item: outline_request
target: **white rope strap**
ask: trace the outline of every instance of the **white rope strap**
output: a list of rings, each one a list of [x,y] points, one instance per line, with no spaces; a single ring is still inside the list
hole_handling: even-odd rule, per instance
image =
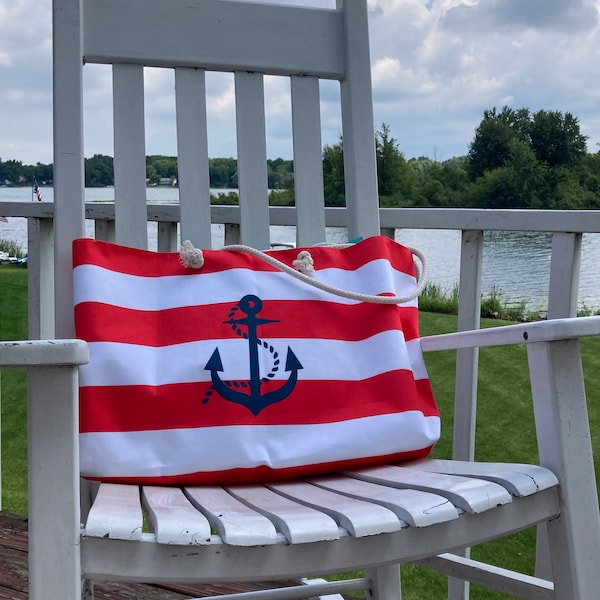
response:
[[[228,245],[222,249],[233,252],[242,252],[250,254],[260,259],[281,271],[286,273],[307,284],[338,296],[358,301],[382,304],[400,304],[408,302],[417,297],[423,290],[426,284],[428,273],[427,261],[424,256],[419,250],[408,247],[412,254],[417,257],[422,266],[417,275],[417,285],[414,291],[406,296],[385,296],[364,294],[347,290],[315,280],[310,273],[314,272],[312,257],[308,251],[304,250],[299,253],[298,259],[294,261],[295,269],[289,266],[268,254],[249,246],[241,245]],[[180,259],[183,265],[192,268],[200,268],[203,263],[202,250],[195,249],[190,242],[185,241],[180,251]],[[342,245],[334,247],[346,247],[349,245]]]

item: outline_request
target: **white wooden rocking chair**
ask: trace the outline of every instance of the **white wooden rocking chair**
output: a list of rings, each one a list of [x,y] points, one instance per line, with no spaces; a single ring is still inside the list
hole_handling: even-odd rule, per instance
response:
[[[96,236],[143,248],[147,243],[143,93],[143,66],[175,68],[177,102],[181,236],[204,248],[211,245],[204,69],[235,72],[240,199],[239,212],[232,208],[230,221],[241,223],[241,242],[260,248],[269,248],[263,74],[290,75],[292,98],[296,208],[288,210],[297,224],[298,244],[309,245],[325,240],[319,106],[319,78],[341,81],[347,208],[338,212],[351,238],[379,234],[366,0],[339,0],[336,11],[213,0],[54,0],[55,218],[56,340],[1,344],[0,364],[29,367],[29,448],[30,598],[73,599],[92,592],[92,580],[171,581],[198,582],[291,579],[362,569],[363,579],[267,592],[262,597],[296,598],[364,590],[372,598],[400,598],[399,564],[426,559],[431,567],[524,598],[596,599],[600,583],[600,523],[578,337],[600,334],[600,318],[568,319],[423,338],[422,347],[427,350],[527,343],[541,466],[427,460],[363,473],[328,477],[318,487],[307,481],[285,483],[286,498],[276,486],[195,489],[185,495],[178,489],[101,485],[93,503],[79,479],[77,369],[88,358],[86,345],[73,339],[71,240],[84,235],[82,64],[92,62],[113,64],[116,230],[110,224]],[[512,574],[447,553],[547,521],[553,582]],[[160,223],[159,250],[175,248],[176,223]],[[143,509],[149,517],[150,532],[142,531]]]

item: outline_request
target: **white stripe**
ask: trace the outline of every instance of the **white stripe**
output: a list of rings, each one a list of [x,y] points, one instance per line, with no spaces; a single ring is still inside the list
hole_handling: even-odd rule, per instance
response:
[[[93,265],[82,265],[74,268],[74,304],[85,302],[100,302],[140,310],[158,310],[183,306],[200,305],[226,302],[237,303],[245,294],[254,294],[264,300],[323,300],[356,305],[356,301],[345,299],[314,288],[282,272],[262,272],[245,269],[234,269],[213,273],[157,277],[142,277],[115,272]],[[415,278],[402,272],[393,270],[389,262],[383,259],[370,262],[355,271],[348,271],[335,268],[318,270],[315,274],[315,279],[343,289],[361,293],[374,294],[391,292],[404,297],[415,289]],[[416,307],[416,299],[403,305]]]
[[[176,475],[200,471],[213,472],[240,467],[247,468],[264,465],[276,468],[283,468],[349,459],[383,455],[425,448],[436,442],[440,433],[440,417],[424,417],[420,412],[410,411],[406,413],[369,417],[329,424],[282,426],[240,426],[117,433],[88,433],[80,435],[81,463],[82,475],[89,477],[124,477],[128,476],[151,477]]]
[[[213,340],[180,344],[158,348],[119,343],[95,342],[89,344],[90,362],[80,368],[80,386],[130,385],[145,385],[154,386],[175,383],[211,381],[210,372],[204,368],[217,347],[225,370],[218,375],[225,380],[249,380],[248,340],[241,339]],[[402,332],[389,330],[358,342],[317,339],[270,339],[264,340],[278,353],[279,367],[271,379],[286,380],[290,374],[284,370],[288,346],[303,366],[298,375],[300,380],[360,380],[398,369],[414,370],[415,378],[420,379],[427,377],[419,340],[413,340],[405,344]],[[262,378],[274,370],[275,355],[261,345],[259,354]]]

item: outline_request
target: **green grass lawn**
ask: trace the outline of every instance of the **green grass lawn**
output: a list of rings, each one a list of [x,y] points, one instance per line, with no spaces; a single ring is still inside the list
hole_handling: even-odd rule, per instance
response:
[[[525,349],[523,345],[503,348],[485,348],[480,351],[480,368],[476,455],[478,459],[523,462],[536,462],[537,454]],[[20,514],[27,514],[25,375],[21,372],[5,369],[2,373],[2,498],[4,511]],[[2,265],[0,269],[0,339],[24,339],[27,335],[26,279],[27,271],[21,267]],[[454,369],[454,355],[451,351],[426,354],[427,365],[442,417],[443,428],[441,440],[434,450],[434,457],[449,457],[452,444]],[[529,530],[512,536],[508,539],[474,548],[471,556],[505,567],[533,573],[535,530]],[[593,443],[595,448],[600,448],[600,338],[582,340],[583,356]],[[413,600],[445,596],[446,578],[412,565],[402,567],[403,579],[403,599]],[[456,316],[424,312],[421,316],[421,335],[455,331]],[[475,600],[493,600],[507,597],[473,586],[471,596]],[[503,323],[484,320],[483,326],[495,326]]]
[[[18,370],[3,369],[0,374],[1,426],[2,510],[18,514],[27,514],[26,405],[26,376],[24,371]],[[0,265],[0,340],[27,339],[27,271],[23,266],[7,265]]]

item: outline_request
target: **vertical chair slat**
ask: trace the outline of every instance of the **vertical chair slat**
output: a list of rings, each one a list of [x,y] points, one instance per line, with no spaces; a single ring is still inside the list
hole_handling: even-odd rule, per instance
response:
[[[205,72],[200,69],[176,68],[175,73],[177,125],[179,200],[181,211],[181,240],[190,240],[196,247],[211,248],[210,188],[208,154],[206,109]]]
[[[268,249],[270,245],[268,203],[268,187],[265,121],[264,88],[263,75],[257,73],[235,72],[236,115],[238,158],[238,178],[241,219],[241,243],[261,249]]]
[[[293,139],[295,201],[297,214],[297,232],[296,241],[299,246],[309,246],[325,241],[325,223],[320,111],[319,90],[319,80],[313,77],[291,76],[291,87]]]
[[[348,233],[349,239],[379,234],[378,192],[377,184],[373,114],[371,91],[371,70],[368,31],[361,25],[366,21],[367,4],[346,0],[337,0],[337,6],[344,9],[344,34],[346,38],[346,76],[341,83],[341,96],[346,202],[348,213]]]
[[[146,173],[145,154],[144,91],[144,82],[143,67],[129,64],[114,64],[113,69],[114,166],[116,238],[118,243],[141,248],[147,248]]]

